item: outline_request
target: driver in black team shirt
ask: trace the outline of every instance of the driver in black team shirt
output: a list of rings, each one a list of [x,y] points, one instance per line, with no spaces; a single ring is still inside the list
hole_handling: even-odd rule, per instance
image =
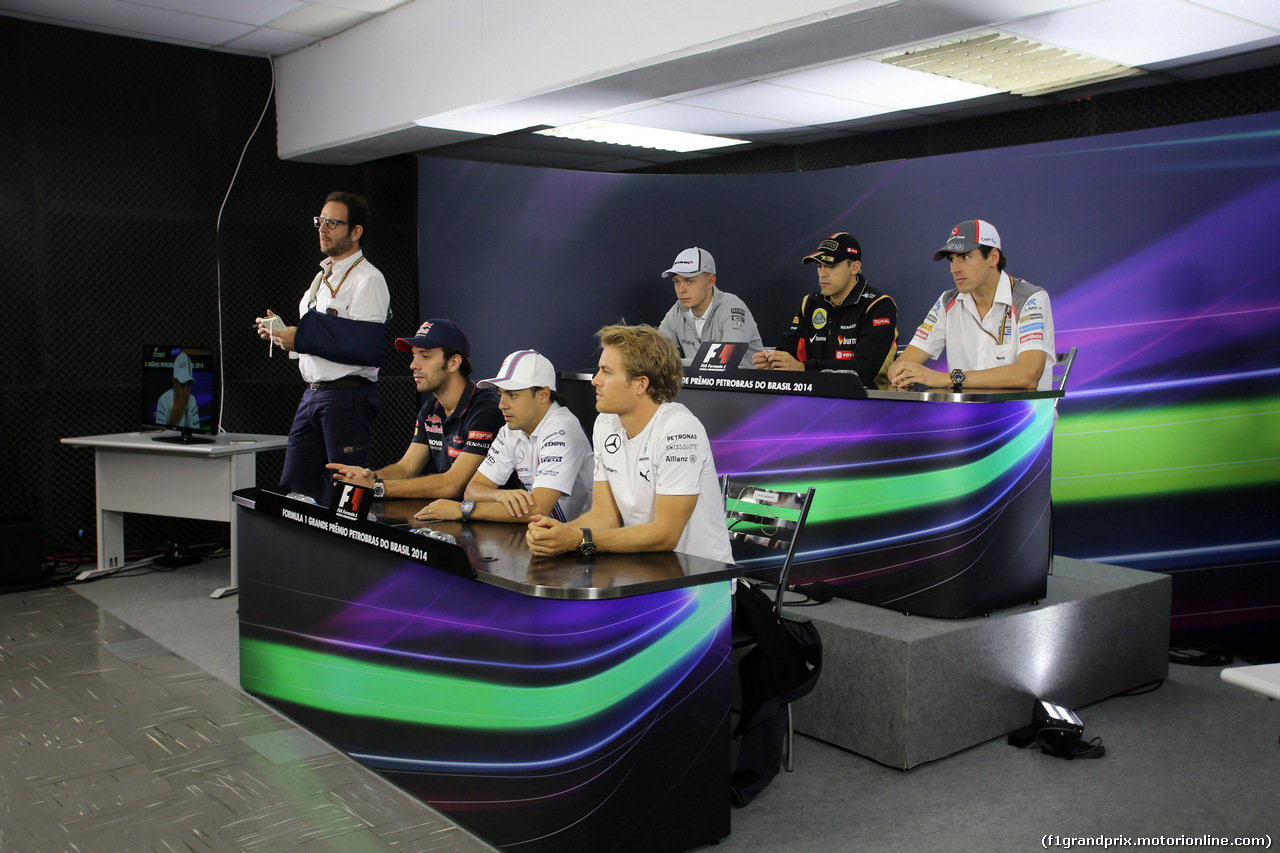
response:
[[[897,309],[892,297],[871,287],[862,272],[862,252],[857,240],[846,232],[839,232],[824,239],[817,250],[803,258],[803,263],[816,263],[820,290],[805,297],[797,314],[775,350],[766,350],[753,354],[753,366],[762,369],[802,371],[839,370],[856,372],[865,386],[871,386],[878,380],[885,383],[887,370],[896,353]]]

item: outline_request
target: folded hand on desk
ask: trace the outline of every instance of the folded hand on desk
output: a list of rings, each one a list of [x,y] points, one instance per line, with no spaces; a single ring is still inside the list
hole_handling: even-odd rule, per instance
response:
[[[550,556],[575,550],[584,538],[580,528],[572,527],[547,516],[535,515],[529,523],[526,534],[526,541],[532,553],[538,556]]]

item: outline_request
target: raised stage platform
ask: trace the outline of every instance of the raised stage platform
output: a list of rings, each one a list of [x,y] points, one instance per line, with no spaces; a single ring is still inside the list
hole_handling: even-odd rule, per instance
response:
[[[824,643],[824,671],[814,692],[793,706],[796,730],[895,768],[907,769],[1000,736],[1027,724],[1035,697],[1077,708],[1167,676],[1171,580],[1167,575],[1093,563],[1056,556],[1046,598],[1037,605],[1022,605],[984,617],[954,620],[905,615],[892,609],[839,599],[795,612],[816,622]]]

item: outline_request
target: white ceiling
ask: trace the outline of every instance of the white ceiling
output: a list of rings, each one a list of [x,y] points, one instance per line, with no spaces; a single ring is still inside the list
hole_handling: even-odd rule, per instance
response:
[[[355,26],[409,0],[229,0],[0,0],[0,14],[94,31],[188,46],[256,56],[277,56],[292,52]]]
[[[404,114],[352,139],[320,143],[281,154],[311,161],[351,163],[402,152],[432,149],[463,158],[619,172],[701,155],[676,154],[533,136],[532,129],[592,118],[746,139],[754,145],[798,144],[908,125],[952,120],[1133,87],[1201,77],[1280,63],[1280,0],[857,0],[800,24],[784,21],[768,33],[700,45],[695,49],[540,87],[540,91],[485,101],[479,96],[464,106],[424,116],[407,102]],[[306,48],[407,3],[401,0],[0,0],[0,14],[91,30],[241,54],[305,60]],[[959,80],[885,62],[889,54],[993,32],[1135,68],[1124,77],[1027,98],[983,85],[982,69]],[[380,33],[400,21],[414,20],[414,11],[400,9],[388,16]],[[353,41],[345,35],[332,41],[329,58]],[[413,49],[434,48],[429,38],[419,38]],[[604,13],[612,0],[593,0]]]

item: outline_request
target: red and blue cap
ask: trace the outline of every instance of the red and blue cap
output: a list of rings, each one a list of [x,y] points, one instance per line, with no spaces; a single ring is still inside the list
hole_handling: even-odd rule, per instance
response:
[[[396,339],[395,344],[397,349],[403,352],[409,352],[415,348],[425,349],[446,348],[469,356],[469,342],[466,336],[454,321],[449,319],[437,318],[424,321],[413,337]]]

